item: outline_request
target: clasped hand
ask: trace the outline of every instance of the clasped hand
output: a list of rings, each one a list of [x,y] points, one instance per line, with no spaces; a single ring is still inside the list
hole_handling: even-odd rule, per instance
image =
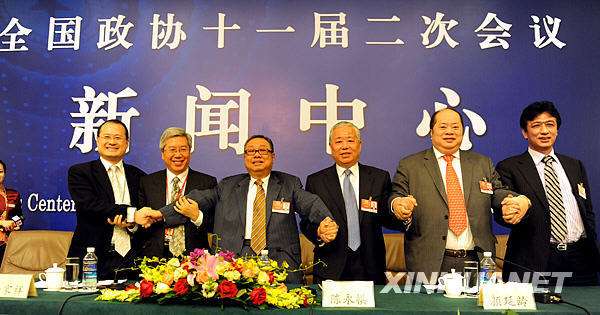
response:
[[[334,221],[328,216],[324,220],[323,219],[319,225],[317,232],[317,236],[326,243],[328,243],[332,241],[336,238],[338,230],[338,226],[336,222]]]
[[[413,208],[419,205],[418,204],[415,198],[411,195],[405,197],[401,197],[394,200],[392,204],[393,211],[395,216],[400,220],[405,221],[409,220],[412,216]]]
[[[510,224],[515,224],[519,223],[526,213],[529,207],[529,202],[526,196],[522,196],[514,197],[510,194],[501,202],[502,208],[503,220]]]

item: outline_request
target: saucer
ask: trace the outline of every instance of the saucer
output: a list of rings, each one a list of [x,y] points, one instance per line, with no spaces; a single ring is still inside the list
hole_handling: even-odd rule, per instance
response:
[[[458,296],[450,296],[446,294],[443,294],[444,297],[456,299],[464,298],[464,296],[462,294]]]

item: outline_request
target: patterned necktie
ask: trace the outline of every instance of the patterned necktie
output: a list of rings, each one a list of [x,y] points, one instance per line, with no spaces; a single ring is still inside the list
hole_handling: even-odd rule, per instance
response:
[[[551,236],[558,242],[563,242],[567,234],[566,219],[566,215],[559,182],[556,174],[551,163],[555,160],[550,156],[546,156],[541,160],[545,163],[544,170],[545,185],[547,198],[550,210],[551,226]]]
[[[347,219],[348,235],[348,247],[354,251],[358,249],[361,244],[359,223],[358,214],[358,207],[355,193],[349,177],[352,171],[348,169],[344,170],[345,175],[343,183],[343,192],[344,202],[346,210]]]
[[[128,253],[131,248],[131,244],[129,235],[126,229],[127,228],[116,226],[116,224],[113,228],[113,234],[112,241],[114,245],[116,251],[123,257]],[[120,172],[120,168],[116,165],[112,165],[109,169],[109,173],[111,184],[113,190],[115,202],[117,204],[123,204],[124,192],[119,179]]]
[[[443,158],[447,162],[446,171],[446,185],[449,213],[449,228],[455,235],[459,236],[467,229],[467,222],[466,209],[464,197],[460,184],[459,179],[452,165],[453,155],[444,155]]]
[[[174,256],[178,256],[184,252],[185,248],[185,229],[183,224],[174,228],[172,238],[169,244],[169,250]],[[178,196],[181,189],[179,185],[180,180],[177,176],[172,181],[170,200],[171,203],[176,201]]]
[[[263,182],[259,179],[254,183],[258,186],[253,206],[253,215],[251,237],[251,247],[254,252],[258,255],[266,246],[266,197],[265,192],[262,186]]]

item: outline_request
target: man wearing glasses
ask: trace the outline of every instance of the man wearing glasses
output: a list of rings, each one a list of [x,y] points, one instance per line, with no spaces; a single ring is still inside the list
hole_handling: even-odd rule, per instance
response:
[[[126,154],[129,143],[129,137],[127,128],[120,120],[108,120],[99,127],[96,140],[100,159],[71,166],[68,172],[68,187],[71,198],[75,201],[77,224],[72,240],[69,252],[69,257],[77,257],[81,259],[85,256],[87,247],[95,247],[95,253],[98,258],[98,279],[113,279],[115,270],[128,267],[133,260],[131,256],[139,245],[132,235],[137,229],[131,224],[126,224],[126,207],[138,205],[138,193],[140,177],[146,174],[135,166],[123,163],[122,158]]]
[[[272,171],[275,155],[271,139],[262,135],[256,135],[249,138],[244,145],[244,160],[247,173],[232,176],[221,180],[215,188],[204,190],[194,190],[185,197],[196,202],[205,219],[214,218],[213,233],[217,234],[218,243],[213,242],[213,250],[217,245],[220,250],[229,250],[239,256],[250,255],[260,255],[262,250],[268,250],[268,257],[280,263],[286,261],[290,266],[290,270],[298,269],[301,261],[300,246],[296,216],[297,212],[303,220],[311,222],[316,228],[307,232],[313,234],[312,240],[318,237],[324,242],[329,242],[336,238],[337,228],[331,214],[319,197],[304,190],[298,177],[278,171]],[[164,218],[166,227],[175,226],[189,220],[183,213],[179,202],[165,206],[158,211],[146,208],[141,210],[137,217],[139,223],[147,226],[154,219]],[[287,282],[299,284],[302,280],[302,272],[292,272],[288,275]],[[139,218],[145,218],[150,221],[144,222]]]

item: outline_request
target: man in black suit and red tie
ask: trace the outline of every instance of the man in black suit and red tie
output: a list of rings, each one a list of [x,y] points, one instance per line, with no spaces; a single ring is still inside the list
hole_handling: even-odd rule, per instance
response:
[[[207,230],[212,228],[210,218],[203,219],[196,202],[185,197],[179,198],[195,189],[203,190],[214,187],[217,183],[215,177],[192,170],[189,166],[191,155],[191,136],[181,128],[172,127],[165,130],[161,137],[159,146],[166,169],[141,177],[139,195],[139,203],[141,207],[150,207],[154,209],[159,209],[172,202],[179,200],[181,209],[185,209],[189,219],[186,223],[173,228],[165,228],[163,221],[154,224],[145,232],[151,240],[147,247],[142,251],[141,256],[154,257],[170,257],[188,253],[196,248],[209,248]]]
[[[137,231],[137,227],[126,223],[126,208],[132,206],[137,208],[139,181],[141,176],[146,174],[135,166],[123,163],[122,158],[126,154],[129,143],[129,135],[126,125],[118,120],[108,120],[99,127],[96,140],[100,159],[71,166],[68,172],[68,187],[71,198],[75,201],[77,223],[69,251],[69,257],[78,257],[82,260],[85,255],[87,247],[95,247],[95,253],[98,258],[98,279],[114,279],[115,269],[130,267],[133,263],[132,257],[139,246],[138,239],[132,236]],[[134,277],[133,273],[129,276]]]
[[[598,244],[589,186],[585,169],[581,161],[567,156],[555,153],[553,148],[561,122],[560,114],[554,105],[548,101],[533,102],[524,109],[520,118],[520,124],[524,138],[528,140],[529,148],[525,153],[501,161],[496,168],[502,180],[509,188],[530,198],[531,207],[525,217],[516,224],[507,224],[498,212],[494,214],[497,222],[511,228],[505,258],[539,272],[572,272],[573,276],[565,279],[566,285],[593,285],[598,283],[597,273],[600,269],[600,252]],[[517,272],[520,280],[527,282],[530,278],[523,279],[523,269],[509,264],[504,264],[503,277],[506,282],[509,278],[511,272]],[[557,282],[557,277],[551,277],[550,282]]]
[[[350,122],[340,122],[332,127],[329,140],[334,165],[308,176],[305,189],[319,196],[331,212],[334,220],[339,225],[337,238],[326,245],[316,238],[309,237],[316,234],[306,233],[311,227],[307,220],[301,221],[301,227],[305,235],[315,244],[322,244],[314,248],[314,262],[322,260],[325,264],[314,265],[314,282],[319,283],[325,280],[371,280],[378,284],[385,284],[385,275],[386,265],[385,246],[382,231],[382,225],[399,221],[392,216],[387,205],[387,201],[391,188],[390,176],[387,171],[358,163],[362,144],[358,128]]]

